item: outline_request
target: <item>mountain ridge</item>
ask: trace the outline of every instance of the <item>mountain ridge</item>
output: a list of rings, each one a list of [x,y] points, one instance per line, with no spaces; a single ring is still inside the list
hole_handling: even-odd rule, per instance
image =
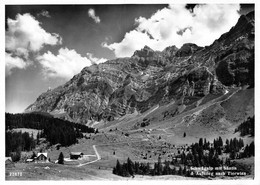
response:
[[[135,112],[142,113],[157,105],[161,106],[177,102],[181,105],[188,106],[186,101],[195,102],[210,94],[221,95],[225,94],[226,90],[233,86],[241,87],[248,84],[250,88],[254,88],[254,12],[251,12],[246,15],[242,15],[235,26],[231,28],[229,32],[223,34],[220,38],[215,40],[210,46],[200,47],[195,44],[190,43],[186,43],[179,49],[175,46],[170,46],[164,49],[162,52],[153,50],[147,46],[140,50],[135,51],[131,57],[113,59],[101,64],[83,68],[81,72],[75,76],[65,84],[54,89],[41,94],[34,103],[27,108],[24,112],[40,111],[47,112],[68,120],[84,124],[88,124],[102,121],[107,122],[115,120],[127,114],[131,114]]]

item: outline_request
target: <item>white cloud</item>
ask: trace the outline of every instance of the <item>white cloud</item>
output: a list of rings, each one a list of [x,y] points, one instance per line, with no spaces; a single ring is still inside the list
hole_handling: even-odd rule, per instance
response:
[[[27,13],[22,15],[18,13],[14,20],[9,18],[7,20],[8,29],[5,33],[5,49],[10,53],[6,53],[5,57],[6,63],[6,75],[10,75],[13,68],[18,68],[23,69],[32,64],[28,58],[30,52],[34,53],[39,51],[45,45],[52,45],[61,44],[62,40],[60,36],[55,33],[51,33],[53,34],[47,32],[41,27],[40,22],[35,19],[32,15]],[[47,11],[43,11],[41,15],[47,16],[49,15]]]
[[[107,61],[107,59],[103,58],[97,58],[92,55],[94,54],[88,53],[87,54],[88,59],[93,63],[91,64],[96,64],[103,63]]]
[[[105,42],[101,44],[103,45],[101,46],[109,48],[111,50],[113,50],[117,58],[118,57],[122,57],[131,56],[136,49],[139,48],[141,49],[143,46],[148,44],[149,42],[149,45],[156,43],[156,41],[149,38],[149,37],[147,34],[140,32],[136,30],[134,30],[125,34],[125,36],[123,40],[119,43],[114,43],[109,45]]]
[[[6,37],[6,41],[5,39],[6,44],[5,46],[7,50],[17,55],[27,57],[29,52],[36,52],[40,50],[44,45],[52,45],[61,44],[61,39],[60,39],[58,34],[53,33],[53,34],[47,32],[41,27],[40,22],[36,20],[33,16],[27,13],[22,15],[18,14],[14,20],[9,18],[7,20],[8,29],[5,33]]]
[[[43,72],[46,78],[51,77],[51,78],[58,77],[67,79],[67,80],[71,78],[76,74],[80,72],[84,67],[92,65],[94,63],[98,63],[106,61],[106,59],[100,59],[96,58],[91,54],[87,54],[87,57],[83,57],[74,50],[70,50],[66,48],[61,48],[59,51],[58,55],[55,55],[49,51],[41,56],[37,57],[37,59],[43,67],[44,71]]]
[[[5,75],[7,76],[11,74],[12,73],[12,69],[15,68],[23,69],[26,68],[27,64],[26,63],[23,59],[18,57],[14,57],[10,54],[5,52]]]
[[[42,10],[41,12],[37,14],[37,16],[41,16],[49,18],[51,18],[51,17],[48,11],[46,10]]]
[[[126,34],[121,42],[117,43],[107,44],[106,42],[102,43],[102,46],[114,51],[116,57],[128,57],[132,55],[134,51],[142,48],[146,45],[155,50],[162,50],[168,46],[175,45],[180,48],[185,43],[194,43],[201,46],[209,45],[222,34],[228,31],[231,27],[235,25],[239,17],[238,11],[241,7],[236,4],[209,4],[207,5],[197,5],[192,12],[186,9],[184,5],[171,5],[158,11],[149,18],[140,17],[135,20],[137,25],[137,27]]]
[[[100,21],[101,21],[99,17],[95,15],[95,10],[93,9],[89,9],[88,12],[88,16],[92,18],[96,23],[100,23]]]

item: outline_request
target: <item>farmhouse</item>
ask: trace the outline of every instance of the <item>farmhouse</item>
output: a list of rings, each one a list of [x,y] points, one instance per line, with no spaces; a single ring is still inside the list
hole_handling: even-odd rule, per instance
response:
[[[36,158],[37,162],[48,162],[47,157],[47,153],[38,153]]]
[[[70,155],[70,159],[75,159],[82,158],[84,154],[81,152],[71,152]]]
[[[5,166],[8,167],[14,167],[14,164],[11,157],[6,157],[5,160]]]

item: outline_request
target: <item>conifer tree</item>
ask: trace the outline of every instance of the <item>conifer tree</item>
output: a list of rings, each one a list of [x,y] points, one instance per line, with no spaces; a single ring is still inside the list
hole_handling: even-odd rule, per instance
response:
[[[120,175],[121,177],[122,175],[122,166],[119,161],[120,160],[117,160],[116,167],[116,174]]]
[[[223,142],[221,137],[219,136],[218,142],[218,146],[222,147],[223,146]]]
[[[199,146],[202,147],[203,147],[203,139],[201,137],[199,140]]]
[[[178,171],[178,175],[183,175],[183,170],[181,166],[180,166]]]
[[[204,138],[204,143],[203,147],[204,151],[206,149],[208,149],[206,138]]]
[[[146,173],[147,175],[151,173],[150,165],[149,161],[146,165]]]
[[[64,157],[62,152],[61,152],[58,159],[58,164],[64,164]]]
[[[249,145],[249,156],[254,156],[254,151],[255,149],[254,142],[250,142],[252,143]]]
[[[226,144],[225,151],[226,153],[230,152],[230,146],[229,141],[230,140],[226,139]]]
[[[134,172],[134,164],[128,156],[127,163],[127,169],[130,175],[133,176]]]
[[[135,162],[134,166],[134,170],[135,174],[138,174],[139,172],[139,162]]]

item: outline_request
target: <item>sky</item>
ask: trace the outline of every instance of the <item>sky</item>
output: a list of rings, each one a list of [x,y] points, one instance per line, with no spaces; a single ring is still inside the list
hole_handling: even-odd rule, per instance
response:
[[[185,43],[194,43],[200,46],[205,46],[209,45],[236,24],[239,16],[253,10],[254,6],[249,4],[245,5],[233,4],[198,4],[189,5],[147,4],[134,4],[130,5],[124,4],[118,5],[5,5],[5,12],[5,112],[18,113],[23,112],[25,108],[32,104],[41,93],[45,92],[50,88],[54,88],[65,83],[81,71],[84,67],[89,66],[95,63],[101,63],[119,57],[131,57],[135,51],[140,49],[147,45],[153,49],[161,51],[168,46],[176,45],[179,49]]]

